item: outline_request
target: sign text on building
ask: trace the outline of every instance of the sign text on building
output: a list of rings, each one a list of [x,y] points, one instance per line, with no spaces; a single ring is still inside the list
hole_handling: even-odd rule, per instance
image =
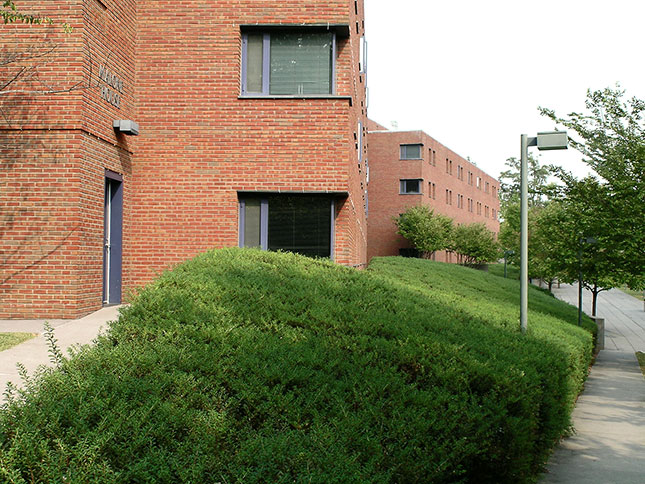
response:
[[[99,68],[99,77],[105,84],[101,88],[101,98],[108,102],[110,104],[120,109],[121,94],[123,93],[123,81],[114,73],[104,66],[102,64]]]

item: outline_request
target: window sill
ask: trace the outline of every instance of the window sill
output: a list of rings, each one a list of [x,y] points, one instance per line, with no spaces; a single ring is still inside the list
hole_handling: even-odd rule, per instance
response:
[[[401,195],[422,195],[422,193],[420,192],[416,193],[398,193]]]
[[[340,95],[331,95],[327,94],[319,95],[270,95],[248,94],[243,94],[239,96],[238,95],[238,99],[301,99],[329,99],[352,100],[352,96]]]

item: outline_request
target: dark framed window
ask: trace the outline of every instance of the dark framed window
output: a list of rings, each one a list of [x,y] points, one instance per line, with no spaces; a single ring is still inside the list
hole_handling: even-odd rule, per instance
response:
[[[275,32],[267,33],[242,33],[242,95],[329,95],[334,93],[336,37],[335,32]]]
[[[422,159],[422,144],[401,144],[400,147],[400,159]]]
[[[400,182],[400,194],[421,194],[422,187],[422,179],[401,179]]]
[[[365,37],[361,37],[360,43],[359,54],[359,73],[367,73],[367,43]]]
[[[328,196],[310,195],[240,195],[239,200],[240,209],[239,224],[239,247],[258,247],[264,250],[281,250],[299,253],[308,256],[333,258],[335,206],[334,199]]]
[[[357,130],[357,137],[358,159],[359,166],[361,162],[363,157],[363,125],[361,121],[358,121]]]

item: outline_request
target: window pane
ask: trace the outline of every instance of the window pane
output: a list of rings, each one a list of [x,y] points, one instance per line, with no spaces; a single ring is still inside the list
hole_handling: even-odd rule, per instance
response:
[[[331,251],[331,199],[309,196],[273,196],[269,200],[268,235],[268,250],[284,250],[298,253],[309,256],[330,257]]]
[[[401,145],[401,159],[421,159],[421,145]]]
[[[401,180],[401,193],[408,194],[416,194],[420,193],[420,186],[421,180]]]
[[[258,93],[262,93],[262,71],[263,49],[263,35],[247,35],[247,41],[246,64],[246,92]]]
[[[270,94],[332,94],[332,47],[333,33],[301,33],[299,34],[271,34],[270,75]]]
[[[261,245],[260,235],[261,231],[260,227],[261,213],[261,203],[260,199],[246,199],[245,202],[244,237],[244,247],[260,247]]]

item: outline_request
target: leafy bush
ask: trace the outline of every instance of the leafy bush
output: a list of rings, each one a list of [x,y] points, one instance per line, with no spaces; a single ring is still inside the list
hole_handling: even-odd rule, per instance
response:
[[[165,274],[142,292],[94,348],[86,348],[31,384],[31,389],[0,412],[0,475],[8,482],[265,483],[405,483],[434,482],[520,483],[532,481],[552,446],[569,426],[569,414],[591,358],[591,334],[566,322],[576,322],[576,309],[532,290],[528,334],[521,336],[517,323],[518,283],[462,267],[422,260],[395,258],[375,259],[367,272],[289,254],[230,249],[205,253]]]
[[[449,248],[452,242],[453,223],[451,218],[440,214],[435,214],[433,210],[426,206],[422,205],[418,205],[407,209],[404,213],[394,220],[398,228],[397,233],[405,238],[417,249],[422,252],[429,254]]]
[[[496,239],[495,233],[490,230],[482,223],[475,223],[466,225],[460,225],[456,227],[453,232],[453,239],[452,248],[456,253],[460,255],[464,264],[469,265],[481,264],[495,260],[499,257],[500,249]]]

